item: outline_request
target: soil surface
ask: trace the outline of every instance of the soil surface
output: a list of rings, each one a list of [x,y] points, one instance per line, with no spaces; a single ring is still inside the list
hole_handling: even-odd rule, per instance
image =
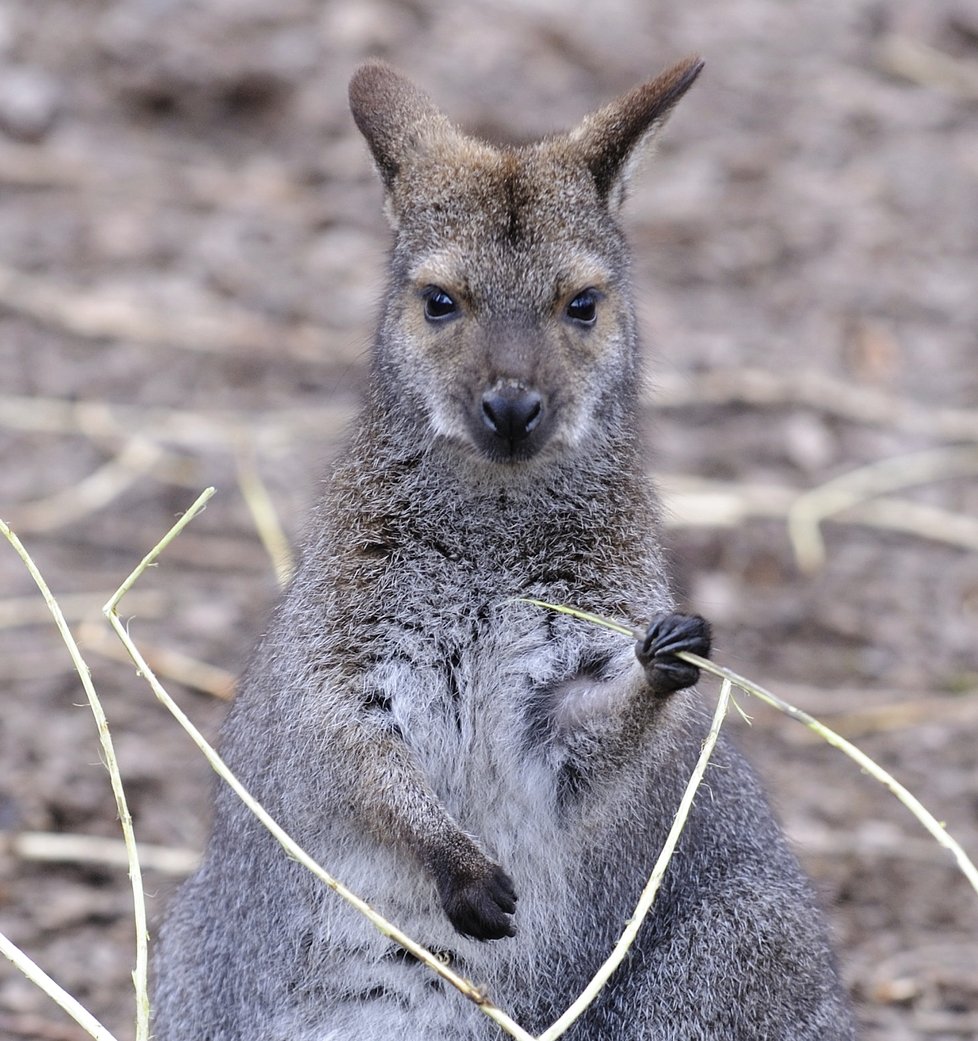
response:
[[[145,882],[154,924],[208,825],[209,767],[120,654],[98,608],[206,484],[220,492],[130,595],[122,610],[174,695],[208,736],[216,735],[227,691],[278,592],[262,533],[294,541],[356,405],[388,248],[379,188],[346,107],[346,81],[361,58],[381,54],[414,75],[459,123],[500,143],[554,131],[691,51],[708,63],[634,187],[627,211],[651,382],[647,399],[649,469],[660,478],[673,523],[668,537],[684,602],[714,619],[718,659],[825,719],[902,781],[978,857],[978,16],[967,0],[832,0],[807,5],[763,0],[509,2],[246,0],[7,0],[0,10],[0,512],[27,544],[78,634],[112,727],[139,840],[171,852],[146,857]],[[4,542],[0,563],[0,927],[122,1039],[133,1034],[131,898],[124,868],[62,845],[71,836],[118,839],[117,815],[82,688],[29,576]],[[867,1041],[978,1037],[978,896],[935,842],[883,788],[795,722],[752,703],[753,728],[731,719],[823,896]],[[0,1037],[75,1041],[81,1031],[10,965],[0,966]],[[853,470],[886,461],[852,497],[802,499],[793,517],[843,510],[823,524],[824,557],[796,556],[786,516],[799,496]]]

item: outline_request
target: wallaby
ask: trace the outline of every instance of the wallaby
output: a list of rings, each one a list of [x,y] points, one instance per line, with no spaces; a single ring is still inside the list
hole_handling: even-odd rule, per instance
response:
[[[532,1032],[541,1032],[577,996],[620,935],[664,840],[703,738],[708,712],[688,689],[699,675],[676,651],[709,651],[708,623],[676,612],[659,543],[660,519],[637,427],[640,366],[626,242],[618,218],[631,167],[702,68],[690,58],[586,118],[575,131],[522,147],[494,148],[459,132],[413,84],[382,62],[365,63],[351,80],[351,107],[381,176],[394,237],[388,285],[362,413],[311,524],[299,570],[257,649],[223,729],[223,755],[251,791],[312,856],[409,934],[445,957]],[[158,1041],[421,1041],[499,1038],[500,1029],[292,861],[223,785],[204,864],[182,888],[163,928],[154,994]],[[653,910],[625,963],[567,1037],[573,1041],[836,1041],[853,1037],[853,1024],[810,891],[744,760],[721,740]],[[637,642],[524,601],[529,597],[625,619],[646,634]]]

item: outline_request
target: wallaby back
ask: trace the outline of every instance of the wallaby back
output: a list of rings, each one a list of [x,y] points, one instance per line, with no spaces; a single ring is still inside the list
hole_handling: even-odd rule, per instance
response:
[[[634,162],[702,68],[691,58],[585,119],[576,130],[521,148],[496,149],[460,133],[414,85],[381,62],[364,65],[351,82],[351,107],[382,179],[395,241],[366,400],[348,447],[313,518],[299,571],[257,648],[225,726],[222,753],[248,787],[311,855],[415,938],[444,955],[533,1031],[540,1032],[576,997],[619,935],[658,853],[703,738],[704,716],[679,650],[709,651],[709,628],[701,618],[676,614],[658,541],[660,522],[637,435],[638,340],[619,210]],[[204,865],[182,888],[163,931],[156,991],[156,1033],[160,1041],[404,1041],[496,1038],[500,1030],[290,861],[229,791],[221,789]],[[724,1041],[848,1039],[853,1028],[811,895],[746,764],[722,741],[657,901],[631,955],[568,1038],[578,1041]],[[639,643],[528,604],[526,597],[569,604],[641,625]]]

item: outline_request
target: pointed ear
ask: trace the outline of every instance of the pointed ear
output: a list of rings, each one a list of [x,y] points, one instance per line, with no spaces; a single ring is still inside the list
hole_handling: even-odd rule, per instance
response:
[[[624,190],[632,165],[665,122],[675,105],[692,85],[704,65],[702,59],[694,56],[684,60],[652,80],[638,87],[586,118],[578,128],[569,135],[572,156],[590,170],[600,195],[612,210],[617,209],[624,197]]]
[[[386,189],[390,190],[404,162],[440,138],[456,136],[456,132],[445,116],[440,113],[429,98],[404,76],[382,61],[372,60],[360,66],[351,81],[349,89],[350,106],[355,122],[367,141]]]

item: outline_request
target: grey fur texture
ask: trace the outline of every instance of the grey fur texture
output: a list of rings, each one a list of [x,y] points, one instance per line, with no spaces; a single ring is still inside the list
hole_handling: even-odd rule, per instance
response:
[[[705,733],[705,710],[667,655],[652,628],[646,646],[516,600],[532,596],[670,630],[709,642],[705,623],[675,613],[658,539],[660,522],[637,434],[638,349],[625,240],[616,218],[632,163],[697,75],[702,63],[689,59],[589,117],[574,132],[519,149],[496,149],[462,135],[415,86],[381,62],[364,65],[351,83],[351,105],[384,183],[395,242],[367,397],[345,455],[313,517],[300,568],[253,656],[224,728],[222,753],[253,794],[324,866],[423,944],[441,952],[531,1030],[540,1031],[574,999],[616,941],[660,849]],[[179,892],[162,932],[155,991],[155,1031],[159,1041],[472,1041],[502,1036],[493,1023],[384,938],[284,854],[232,794],[221,787],[205,862]],[[568,1038],[572,1041],[844,1041],[854,1030],[812,896],[745,762],[722,740],[651,916],[628,959]]]

